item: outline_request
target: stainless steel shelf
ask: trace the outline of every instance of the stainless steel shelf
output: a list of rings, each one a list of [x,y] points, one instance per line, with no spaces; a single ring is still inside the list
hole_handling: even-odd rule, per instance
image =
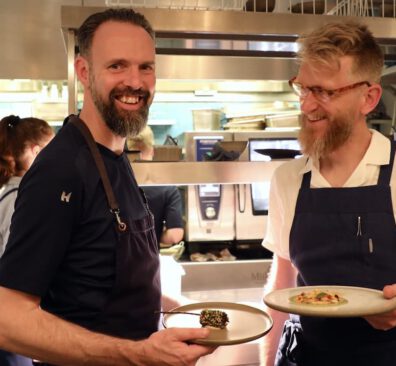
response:
[[[157,33],[180,34],[209,34],[242,36],[246,39],[268,36],[273,37],[280,37],[284,36],[291,37],[297,37],[300,33],[304,33],[328,22],[337,21],[347,21],[347,16],[276,13],[262,13],[235,11],[219,11],[215,10],[205,11],[149,8],[138,8],[137,10],[146,16]],[[104,10],[104,7],[61,6],[61,23],[63,29],[77,29],[86,17],[98,11]],[[368,24],[374,35],[379,38],[395,38],[396,32],[396,26],[394,18],[364,17],[364,21]],[[349,17],[356,19],[363,17]]]
[[[275,169],[285,161],[283,159],[269,162],[249,162],[245,161],[221,162],[183,162],[132,162],[131,165],[139,185],[181,185],[214,184],[249,184],[255,182],[269,181]]]

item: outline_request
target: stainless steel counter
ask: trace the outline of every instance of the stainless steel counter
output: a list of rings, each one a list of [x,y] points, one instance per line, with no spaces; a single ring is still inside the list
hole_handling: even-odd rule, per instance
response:
[[[181,263],[186,274],[182,278],[182,294],[191,300],[199,302],[208,301],[221,301],[242,303],[260,308],[262,308],[263,287],[266,281],[268,270],[272,260],[241,260],[229,262]],[[259,339],[254,341],[239,345],[223,346],[219,347],[214,353],[199,360],[196,366],[259,366],[260,362],[259,349],[261,340]]]

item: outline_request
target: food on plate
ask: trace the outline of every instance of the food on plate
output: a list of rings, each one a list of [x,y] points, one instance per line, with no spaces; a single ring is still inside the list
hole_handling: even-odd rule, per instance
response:
[[[321,289],[315,289],[308,291],[303,291],[297,295],[293,296],[289,299],[292,303],[296,304],[317,305],[339,305],[347,303],[347,300],[336,293],[337,292]]]
[[[229,319],[227,313],[219,310],[204,309],[199,313],[188,312],[182,311],[173,310],[169,311],[160,311],[157,313],[168,314],[180,314],[195,315],[200,317],[199,321],[202,327],[208,327],[224,329],[227,325],[229,323]]]
[[[224,311],[216,310],[205,309],[201,311],[200,318],[200,324],[204,327],[210,327],[224,329],[227,325],[229,323],[229,319],[227,313],[223,312]]]

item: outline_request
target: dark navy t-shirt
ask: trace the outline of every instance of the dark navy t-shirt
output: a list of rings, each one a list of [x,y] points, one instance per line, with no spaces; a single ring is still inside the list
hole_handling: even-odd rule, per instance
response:
[[[150,209],[154,216],[155,230],[158,242],[160,242],[161,235],[165,224],[168,229],[175,228],[183,228],[182,211],[182,204],[180,192],[178,190],[176,186],[147,186],[143,187]]]
[[[74,125],[66,124],[51,142],[39,155],[32,166],[22,179],[16,204],[16,209],[11,222],[11,232],[6,251],[0,260],[0,285],[42,297],[41,307],[66,319],[82,325],[88,324],[100,311],[104,305],[114,282],[115,274],[115,248],[117,241],[114,216],[110,211],[101,180],[98,171],[85,140]],[[129,217],[133,220],[139,219],[148,214],[126,155],[118,155],[103,146],[98,144],[102,156],[117,200],[121,211],[121,217]]]

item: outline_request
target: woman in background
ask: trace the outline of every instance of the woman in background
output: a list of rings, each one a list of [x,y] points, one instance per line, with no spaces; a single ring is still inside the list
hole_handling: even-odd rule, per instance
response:
[[[17,116],[11,115],[1,119],[0,124],[0,257],[2,256],[8,239],[11,220],[12,215],[14,211],[14,205],[17,194],[18,187],[22,177],[29,168],[40,151],[55,136],[52,128],[43,120],[35,118],[20,118]],[[0,366],[32,366],[32,360],[25,357],[0,350]]]

